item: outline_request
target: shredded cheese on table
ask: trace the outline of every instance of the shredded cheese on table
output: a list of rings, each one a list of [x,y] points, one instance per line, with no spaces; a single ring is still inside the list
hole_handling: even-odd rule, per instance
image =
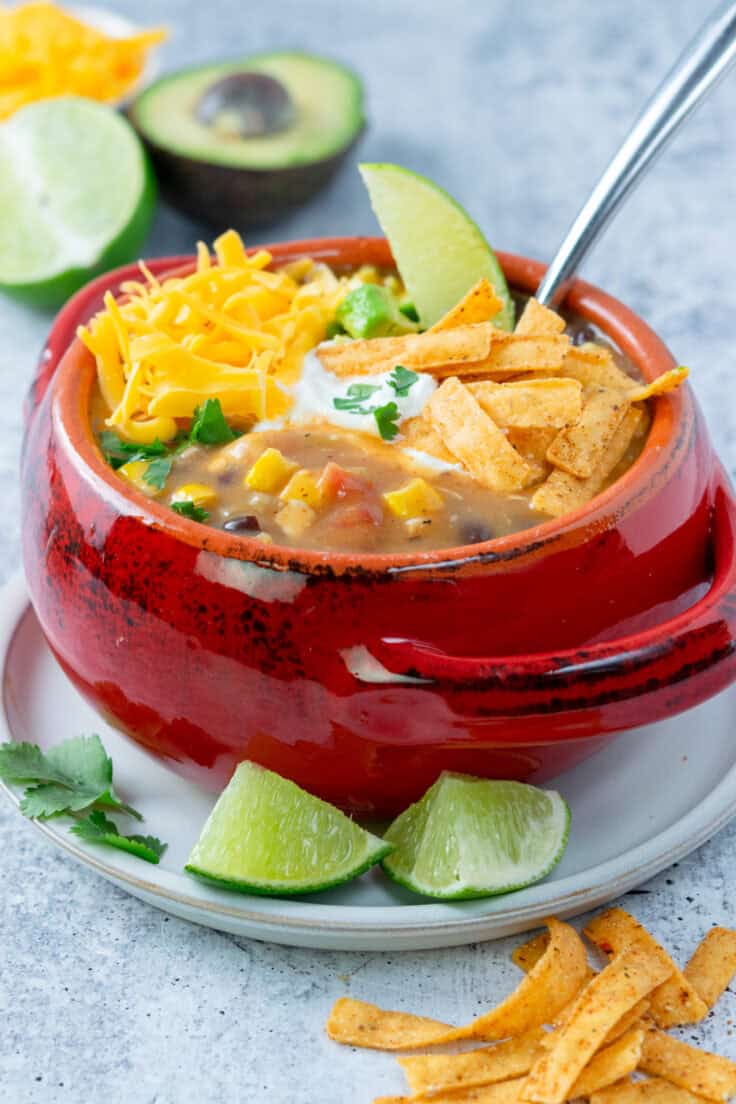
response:
[[[0,6],[0,118],[8,117],[25,104],[56,96],[72,94],[104,102],[117,102],[137,82],[144,68],[149,50],[167,36],[163,29],[147,31],[125,38],[111,37],[87,25],[52,3],[32,2],[8,9]]]
[[[216,265],[202,242],[198,245],[196,270],[188,276],[157,279],[141,264],[142,280],[123,284],[124,299],[118,302],[110,292],[105,297],[105,308],[77,333],[95,357],[100,391],[109,413],[105,423],[126,439],[140,443],[171,439],[177,432],[178,420],[191,418],[195,407],[211,397],[219,398],[225,417],[246,425],[284,415],[293,402],[287,387],[299,378],[304,355],[326,337],[327,325],[350,285],[347,277],[337,277],[325,266],[302,261],[274,272],[267,270],[273,258],[265,249],[248,256],[238,234],[230,230],[214,242]]]

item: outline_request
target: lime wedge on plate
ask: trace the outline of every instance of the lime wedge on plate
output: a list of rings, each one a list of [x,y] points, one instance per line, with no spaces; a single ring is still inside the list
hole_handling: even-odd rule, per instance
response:
[[[215,806],[186,864],[186,870],[207,880],[243,892],[267,895],[312,893],[348,881],[378,862],[390,852],[391,845],[364,830],[334,807],[309,794],[290,781],[251,762],[241,763]]]
[[[399,816],[384,835],[396,848],[382,863],[387,875],[415,892],[431,897],[451,899],[492,896],[520,889],[544,878],[563,856],[569,832],[570,811],[559,793],[516,782],[487,780],[445,772],[420,800]]]
[[[514,325],[514,304],[498,260],[477,225],[450,195],[430,180],[398,165],[388,164],[361,164],[359,168],[369,193],[373,209],[391,247],[399,272],[419,314],[422,325],[428,327],[435,323],[461,299],[479,279],[486,277],[505,306],[493,322],[509,331]]]
[[[138,257],[150,225],[155,203],[155,185],[141,143],[125,119],[108,107],[77,97],[61,97],[27,105],[0,127],[0,289],[37,306],[57,306],[96,274]]]

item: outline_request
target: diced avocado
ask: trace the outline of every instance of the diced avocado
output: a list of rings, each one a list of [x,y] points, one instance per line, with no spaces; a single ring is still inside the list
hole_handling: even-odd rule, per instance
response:
[[[337,309],[335,318],[352,337],[366,339],[415,331],[417,327],[401,311],[393,295],[383,286],[372,284],[364,284],[348,294]]]

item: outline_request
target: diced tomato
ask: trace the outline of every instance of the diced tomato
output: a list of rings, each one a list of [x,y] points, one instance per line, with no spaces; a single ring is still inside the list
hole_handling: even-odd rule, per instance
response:
[[[380,526],[383,520],[383,509],[377,497],[372,497],[358,503],[338,507],[330,514],[329,523],[338,529],[373,526]]]
[[[329,499],[344,498],[352,494],[364,495],[373,493],[372,484],[367,480],[350,472],[331,460],[326,464],[319,481],[320,487],[325,498]]]

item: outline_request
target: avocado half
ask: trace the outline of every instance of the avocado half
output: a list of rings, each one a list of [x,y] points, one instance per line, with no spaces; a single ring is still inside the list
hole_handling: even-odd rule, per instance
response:
[[[310,199],[333,176],[364,128],[362,84],[357,76],[339,63],[311,55],[292,52],[261,54],[235,61],[178,71],[153,83],[131,105],[128,116],[148,148],[165,198],[177,208],[222,230],[230,226],[244,228],[268,224]]]

